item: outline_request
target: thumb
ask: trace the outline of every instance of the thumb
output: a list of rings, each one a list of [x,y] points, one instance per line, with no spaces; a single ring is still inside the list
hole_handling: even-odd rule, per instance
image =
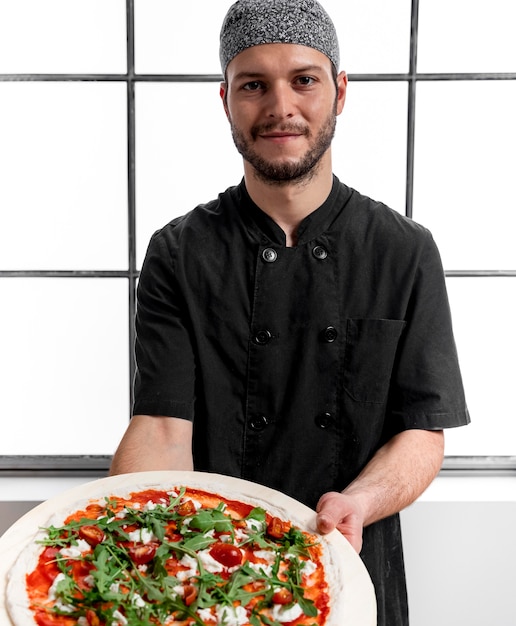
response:
[[[317,515],[316,522],[318,531],[323,534],[328,534],[336,528],[336,523],[333,519],[327,512],[322,512]]]

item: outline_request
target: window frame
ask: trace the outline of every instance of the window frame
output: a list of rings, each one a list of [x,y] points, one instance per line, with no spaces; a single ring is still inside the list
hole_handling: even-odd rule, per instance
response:
[[[0,74],[0,82],[19,81],[92,81],[125,82],[127,95],[127,145],[128,235],[128,265],[125,271],[42,271],[26,270],[12,271],[0,269],[0,279],[32,277],[44,278],[51,277],[92,278],[127,278],[127,291],[129,306],[129,318],[127,322],[129,361],[129,381],[134,380],[135,368],[133,353],[135,333],[133,322],[136,310],[136,288],[138,277],[136,242],[136,170],[135,147],[136,123],[135,84],[146,82],[168,82],[172,83],[197,82],[220,82],[223,76],[210,74],[135,74],[135,55],[134,0],[126,0],[127,66],[125,74]],[[407,117],[407,145],[405,211],[407,217],[412,218],[414,187],[414,163],[417,85],[422,81],[465,81],[516,80],[516,73],[418,73],[417,66],[419,0],[412,0],[411,5],[410,59],[408,72],[397,74],[349,74],[349,81],[402,81],[408,84]],[[0,477],[11,476],[82,476],[95,477],[105,475],[109,467],[111,457],[103,455],[60,456],[50,455],[14,455],[0,457]],[[516,473],[516,456],[445,456],[441,473],[459,475],[483,474],[500,475]],[[516,277],[516,270],[446,270],[446,276],[456,278],[479,277]],[[132,407],[133,393],[131,383],[128,391]]]

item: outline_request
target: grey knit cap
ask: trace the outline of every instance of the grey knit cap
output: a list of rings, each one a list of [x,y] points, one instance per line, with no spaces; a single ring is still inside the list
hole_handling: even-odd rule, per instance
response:
[[[314,48],[327,56],[338,71],[339,65],[339,45],[334,25],[328,14],[316,0],[238,0],[229,9],[224,20],[220,35],[220,62],[224,74],[229,63],[236,55],[248,48],[267,43],[287,43],[298,44]]]

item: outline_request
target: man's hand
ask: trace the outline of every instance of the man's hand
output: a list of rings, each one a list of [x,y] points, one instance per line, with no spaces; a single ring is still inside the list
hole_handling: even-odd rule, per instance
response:
[[[317,505],[317,524],[319,532],[326,534],[336,528],[345,536],[357,552],[361,551],[363,527],[400,511],[416,500],[432,481],[438,472],[441,465],[444,451],[444,439],[442,431],[408,430],[396,435],[379,449],[362,471],[342,492],[328,492],[323,495]]]
[[[358,554],[362,547],[362,537],[364,522],[364,515],[356,498],[339,492],[330,492],[323,495],[319,501],[316,508],[317,514],[317,526],[320,533],[326,534],[335,529],[339,530],[349,542]]]

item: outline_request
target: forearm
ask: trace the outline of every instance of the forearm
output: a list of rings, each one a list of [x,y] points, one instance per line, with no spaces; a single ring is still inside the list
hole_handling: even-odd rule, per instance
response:
[[[191,443],[192,439],[192,424],[186,420],[169,417],[155,417],[138,415],[133,417],[123,437],[113,458],[110,469],[110,475],[141,471],[158,470],[193,470],[193,463]]]
[[[356,499],[362,512],[364,526],[400,511],[413,502],[423,493],[438,473],[442,463],[444,451],[444,436],[442,431],[408,430],[395,436],[381,448],[355,480],[342,492]]]
[[[426,489],[438,472],[441,466],[444,452],[444,436],[442,431],[409,430],[396,435],[379,450],[354,481],[341,492],[330,492],[323,495],[317,505],[317,523],[319,531],[326,534],[336,528],[347,538],[355,549],[360,552],[362,545],[362,533],[364,527],[400,511],[411,503]]]

